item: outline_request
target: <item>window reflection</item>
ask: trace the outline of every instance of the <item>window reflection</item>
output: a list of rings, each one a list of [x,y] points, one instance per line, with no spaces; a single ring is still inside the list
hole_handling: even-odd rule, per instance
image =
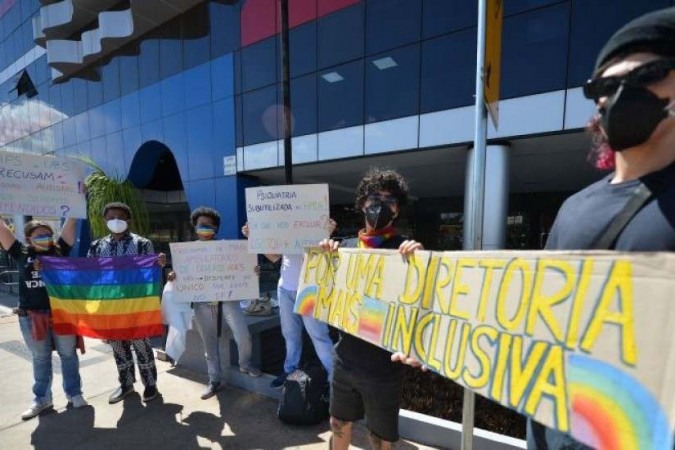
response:
[[[364,102],[363,83],[363,59],[322,71],[318,80],[319,112],[319,131],[326,131],[358,125],[363,123],[363,106]]]

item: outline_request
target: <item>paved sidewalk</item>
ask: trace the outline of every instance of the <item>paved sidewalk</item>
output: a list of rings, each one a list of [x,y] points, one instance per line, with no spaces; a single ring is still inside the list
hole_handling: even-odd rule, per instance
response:
[[[276,417],[276,402],[271,399],[230,387],[221,390],[216,397],[204,401],[198,398],[204,386],[205,376],[158,361],[158,386],[162,396],[146,405],[141,401],[142,383],[136,382],[137,393],[115,405],[109,405],[107,399],[117,384],[117,375],[110,347],[96,340],[86,339],[87,351],[81,358],[81,372],[84,394],[91,406],[76,410],[66,408],[66,399],[61,387],[60,365],[56,354],[53,359],[55,370],[53,386],[54,409],[24,423],[19,416],[30,403],[32,380],[30,358],[21,337],[16,315],[2,315],[8,299],[0,297],[0,378],[2,385],[0,396],[0,449],[144,449],[197,449],[201,448],[224,449],[327,449],[329,434],[327,422],[311,427],[296,427],[283,424]],[[354,448],[368,448],[366,432],[362,426],[357,425]],[[406,450],[430,448],[402,441],[396,448]]]

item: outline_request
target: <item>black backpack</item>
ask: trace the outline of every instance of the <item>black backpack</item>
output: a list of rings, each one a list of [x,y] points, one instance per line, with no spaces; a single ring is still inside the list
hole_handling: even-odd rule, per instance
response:
[[[277,414],[279,419],[289,424],[300,425],[314,425],[328,418],[329,414],[328,407],[328,382],[326,372],[321,364],[309,364],[302,370],[298,369],[289,375],[282,388]]]

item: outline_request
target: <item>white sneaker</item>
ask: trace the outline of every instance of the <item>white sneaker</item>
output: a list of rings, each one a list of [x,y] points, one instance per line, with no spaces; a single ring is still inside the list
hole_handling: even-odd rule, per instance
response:
[[[88,405],[88,402],[84,399],[82,395],[77,395],[67,398],[74,408],[80,408],[84,407]]]
[[[38,402],[34,400],[28,410],[24,411],[21,416],[22,420],[27,420],[32,418],[38,415],[43,411],[52,408],[53,404],[51,401],[48,401],[41,403]]]

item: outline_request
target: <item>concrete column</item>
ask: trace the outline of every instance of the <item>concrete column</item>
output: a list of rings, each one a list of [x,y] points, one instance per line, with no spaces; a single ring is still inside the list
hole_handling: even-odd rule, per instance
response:
[[[497,145],[488,145],[486,151],[486,166],[483,223],[483,229],[482,250],[504,249],[506,241],[506,231],[508,212],[509,178],[509,167],[510,147],[504,143]],[[472,159],[470,155],[474,148],[470,148],[467,163],[464,206],[465,213],[469,208],[468,199],[473,195],[472,188]],[[467,220],[463,223],[467,226]]]

